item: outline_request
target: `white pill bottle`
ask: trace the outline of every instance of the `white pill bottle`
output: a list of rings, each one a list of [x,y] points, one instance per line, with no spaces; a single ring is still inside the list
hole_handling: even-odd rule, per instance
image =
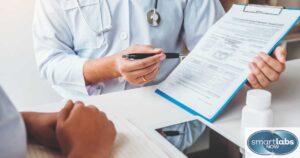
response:
[[[265,90],[257,89],[253,89],[255,90],[250,90],[247,92],[246,105],[243,109],[242,111],[241,130],[242,137],[244,137],[246,128],[251,128],[251,127],[255,128],[264,127],[272,127],[273,125],[273,112],[271,108],[271,98],[272,96],[270,92]]]

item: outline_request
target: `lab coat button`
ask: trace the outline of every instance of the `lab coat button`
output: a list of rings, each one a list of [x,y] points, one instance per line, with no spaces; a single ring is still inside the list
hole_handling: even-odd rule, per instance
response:
[[[128,38],[128,34],[126,32],[122,32],[120,35],[120,39],[123,40],[127,40]]]

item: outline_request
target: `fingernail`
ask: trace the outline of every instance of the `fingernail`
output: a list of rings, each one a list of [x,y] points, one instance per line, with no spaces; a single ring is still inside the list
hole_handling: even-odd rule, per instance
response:
[[[284,55],[282,54],[281,53],[280,57],[282,61],[285,61],[286,59]]]
[[[165,59],[166,59],[166,55],[164,54],[162,54],[162,56],[160,58],[161,61]]]
[[[83,105],[85,104],[81,101],[76,101],[75,104],[78,105],[78,104],[81,105],[79,104]]]

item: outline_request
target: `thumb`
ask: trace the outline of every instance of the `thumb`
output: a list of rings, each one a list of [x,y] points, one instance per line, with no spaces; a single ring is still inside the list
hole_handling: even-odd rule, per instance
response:
[[[58,122],[63,122],[68,118],[70,113],[72,110],[74,106],[74,103],[70,100],[68,100],[68,101],[63,109],[59,112],[58,116],[57,120],[58,118]]]
[[[156,48],[152,46],[148,45],[138,45],[134,47],[131,53],[141,53],[154,54],[158,54],[163,52],[163,49],[159,48]]]
[[[283,47],[277,47],[275,50],[274,55],[277,60],[282,63],[285,63],[287,54],[286,48],[285,50]]]

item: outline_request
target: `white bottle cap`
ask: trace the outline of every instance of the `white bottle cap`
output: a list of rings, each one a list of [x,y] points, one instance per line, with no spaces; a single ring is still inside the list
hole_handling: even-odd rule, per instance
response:
[[[247,92],[246,105],[255,109],[268,109],[271,105],[271,96],[272,96],[270,92],[265,90],[255,89],[254,90],[250,90]]]

